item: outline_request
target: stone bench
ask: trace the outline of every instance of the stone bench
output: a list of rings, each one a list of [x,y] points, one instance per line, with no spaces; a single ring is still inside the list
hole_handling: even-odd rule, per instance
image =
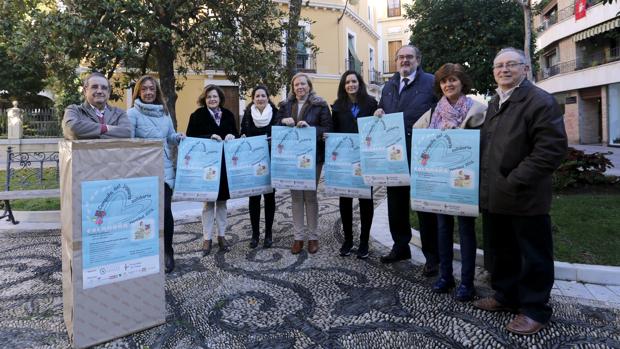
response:
[[[48,198],[60,197],[60,191],[58,188],[46,189],[46,184],[56,186],[59,184],[59,160],[57,151],[51,152],[13,152],[12,146],[7,148],[5,180],[4,191],[0,191],[0,200],[4,202],[4,211],[0,216],[0,218],[6,218],[14,224],[20,223],[15,220],[10,204],[10,200],[23,199]],[[49,173],[46,179],[46,172]]]

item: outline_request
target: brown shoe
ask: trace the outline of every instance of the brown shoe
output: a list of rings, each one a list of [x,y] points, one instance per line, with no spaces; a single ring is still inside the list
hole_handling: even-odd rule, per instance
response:
[[[543,324],[536,321],[523,314],[519,314],[506,326],[507,330],[513,333],[521,335],[530,335],[534,334],[538,332],[546,326],[546,324]]]
[[[308,243],[308,252],[311,254],[313,254],[317,252],[319,247],[318,244],[318,240],[309,240]]]
[[[291,248],[291,253],[294,254],[298,254],[302,251],[303,247],[304,241],[300,240],[295,240]]]
[[[222,236],[218,236],[218,243],[219,251],[224,252],[228,252],[230,249],[227,244],[225,238]]]
[[[475,307],[486,311],[495,312],[513,312],[517,309],[504,305],[499,302],[493,297],[486,297],[488,298],[483,298],[475,301],[471,304]]]
[[[205,240],[203,241],[202,252],[202,256],[204,257],[210,254],[211,250],[212,242],[212,240]]]

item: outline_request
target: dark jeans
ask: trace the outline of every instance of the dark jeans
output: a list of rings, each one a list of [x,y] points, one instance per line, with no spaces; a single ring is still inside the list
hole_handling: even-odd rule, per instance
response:
[[[543,324],[548,322],[552,314],[552,310],[548,303],[554,280],[554,272],[551,221],[549,215],[525,216],[519,216],[495,214],[483,211],[483,222],[488,230],[490,237],[490,243],[494,252],[491,274],[491,287],[496,291],[495,296],[496,300],[506,305],[519,307],[521,312],[531,318]]]
[[[172,214],[171,205],[172,200],[171,200],[173,192],[169,185],[165,183],[164,208],[164,250],[165,254],[173,255],[173,247],[172,247],[174,231],[174,219]]]
[[[475,271],[476,246],[475,223],[475,217],[461,216],[457,216],[460,245],[462,267],[461,272],[461,283],[468,286],[473,286],[474,275]],[[437,214],[440,269],[441,277],[448,280],[453,278],[453,270],[452,266],[453,256],[453,244],[454,216],[449,215]]]
[[[390,233],[394,242],[392,249],[393,252],[397,254],[402,254],[406,256],[410,256],[410,250],[409,243],[411,239],[411,228],[409,218],[410,204],[409,206],[410,199],[409,195],[410,186],[399,186],[397,187],[387,187],[388,216]]]
[[[440,261],[439,256],[438,237],[437,214],[428,212],[416,211],[420,226],[420,237],[422,246],[421,247],[424,257],[425,255],[426,264],[435,265],[439,264]]]
[[[263,194],[264,199],[265,221],[265,233],[271,233],[274,219],[275,211],[275,192]],[[249,208],[252,231],[254,235],[259,235],[260,211],[260,207],[261,195],[251,196],[249,199]]]
[[[359,199],[360,217],[361,224],[360,237],[360,245],[368,245],[369,238],[374,212],[374,208],[372,194],[370,199]],[[339,206],[345,239],[347,241],[352,241],[353,239],[352,233],[353,199],[346,197],[339,197]]]

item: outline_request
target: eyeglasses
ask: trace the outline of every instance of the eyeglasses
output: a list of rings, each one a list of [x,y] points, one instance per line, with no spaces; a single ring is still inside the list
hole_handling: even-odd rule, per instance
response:
[[[495,64],[493,65],[493,69],[497,69],[498,70],[502,69],[505,67],[509,69],[512,69],[517,67],[518,66],[523,65],[526,63],[518,62],[509,62],[505,63],[501,63]]]
[[[398,55],[397,58],[397,60],[411,60],[415,58],[415,56],[413,55]]]

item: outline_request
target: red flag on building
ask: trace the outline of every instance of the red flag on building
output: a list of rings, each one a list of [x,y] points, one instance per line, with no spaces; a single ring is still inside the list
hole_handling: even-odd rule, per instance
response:
[[[586,9],[587,7],[586,0],[576,0],[574,9],[575,15],[575,20],[578,20],[586,16]]]

